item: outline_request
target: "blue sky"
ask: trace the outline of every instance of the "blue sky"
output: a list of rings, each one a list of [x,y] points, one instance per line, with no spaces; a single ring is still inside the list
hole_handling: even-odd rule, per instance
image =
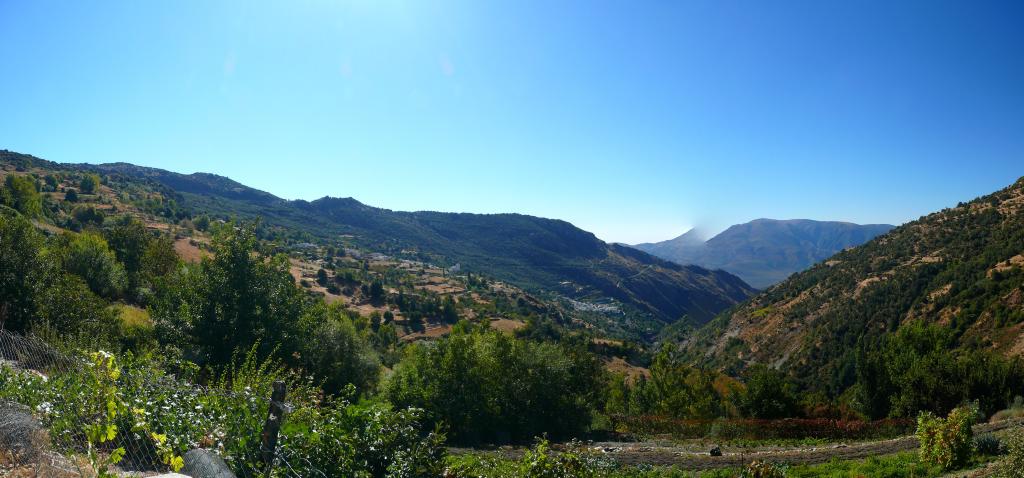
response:
[[[211,171],[289,199],[345,196],[390,209],[523,213],[566,219],[610,241],[637,242],[670,238],[695,225],[711,230],[760,217],[900,223],[1005,186],[1024,174],[1024,16],[1020,2],[871,1],[837,2],[706,1],[700,2],[510,1],[506,2],[358,1],[219,2],[214,0],[97,2],[0,0],[0,147],[63,162],[129,162],[182,172]]]

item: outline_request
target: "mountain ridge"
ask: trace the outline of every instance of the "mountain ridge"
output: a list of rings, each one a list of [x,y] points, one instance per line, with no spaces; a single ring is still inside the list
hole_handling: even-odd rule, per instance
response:
[[[353,198],[324,197],[313,201],[286,200],[222,176],[206,173],[185,174],[127,163],[65,164],[58,166],[157,183],[182,209],[219,218],[260,219],[265,226],[302,231],[331,243],[342,237],[370,250],[462,266],[529,289],[541,289],[574,298],[609,297],[639,309],[665,324],[686,317],[700,324],[750,296],[755,290],[738,278],[726,272],[675,265],[649,255],[605,243],[592,234],[565,221],[511,213],[489,214],[393,211],[366,205]],[[0,159],[16,162],[35,161],[51,167],[58,164],[4,150]]]
[[[803,270],[843,249],[860,244],[878,235],[890,231],[894,226],[883,224],[867,224],[863,225],[839,221],[822,221],[803,219],[790,219],[782,220],[762,218],[731,226],[722,232],[704,241],[700,240],[698,233],[693,230],[667,241],[634,245],[639,249],[678,263],[690,263],[713,269],[722,269],[738,275],[754,287],[764,289],[784,279],[792,273]]]

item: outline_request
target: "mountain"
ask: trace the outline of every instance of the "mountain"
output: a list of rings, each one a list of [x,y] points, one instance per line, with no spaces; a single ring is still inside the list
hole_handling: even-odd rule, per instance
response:
[[[657,243],[639,244],[634,247],[667,260],[683,264],[694,264],[713,269],[722,269],[737,275],[752,286],[763,289],[784,279],[793,273],[803,270],[844,249],[859,245],[890,230],[895,226],[882,224],[862,225],[843,222],[832,222],[808,220],[784,220],[759,219],[746,223],[732,226],[723,232],[706,241],[701,240],[699,234],[694,229],[674,239]]]
[[[450,265],[460,264],[462,270],[485,274],[530,290],[542,290],[581,300],[612,298],[668,324],[686,316],[691,322],[702,323],[752,295],[755,290],[728,272],[676,264],[627,247],[608,244],[567,222],[517,214],[478,214],[394,211],[365,205],[354,199],[325,197],[314,201],[288,201],[220,176],[205,173],[183,174],[125,163],[62,165],[7,151],[0,152],[0,161],[53,169],[59,167],[98,173],[129,191],[138,183],[174,201],[164,201],[160,214],[187,217],[205,214],[217,218],[261,219],[261,227],[277,237],[312,237],[327,243],[349,243],[386,254]]]
[[[956,348],[987,349],[1010,355],[1024,354],[1024,177],[1004,190],[929,215],[903,225],[860,246],[843,251],[761,293],[739,307],[720,316],[685,341],[685,346],[697,361],[737,371],[753,361],[782,367],[809,383],[841,390],[849,384],[858,345],[920,320],[947,327],[956,335]]]
[[[644,243],[633,245],[632,247],[673,262],[691,264],[696,263],[689,259],[695,257],[703,248],[708,239],[694,227],[676,238],[655,243]]]

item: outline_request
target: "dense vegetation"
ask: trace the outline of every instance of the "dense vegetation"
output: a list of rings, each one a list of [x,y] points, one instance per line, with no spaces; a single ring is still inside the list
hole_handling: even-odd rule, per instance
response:
[[[391,378],[384,392],[385,397],[397,406],[410,406],[425,409],[431,421],[448,426],[448,436],[457,443],[480,443],[523,442],[546,433],[555,438],[578,437],[590,428],[593,408],[603,387],[601,364],[584,347],[553,343],[540,343],[516,339],[496,331],[477,328],[462,322],[452,334],[433,343],[411,347]]]

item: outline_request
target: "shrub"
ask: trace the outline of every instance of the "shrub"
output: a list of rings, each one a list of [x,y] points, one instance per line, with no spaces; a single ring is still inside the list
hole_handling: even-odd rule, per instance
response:
[[[782,466],[769,462],[761,461],[754,461],[744,468],[739,476],[742,478],[784,478],[786,475],[786,468]]]
[[[946,419],[939,418],[929,412],[922,412],[918,418],[917,436],[920,442],[920,454],[922,461],[938,465],[947,470],[955,469],[967,463],[971,455],[973,444],[973,434],[972,427],[978,412],[975,405],[959,407],[950,412]]]
[[[1006,458],[998,465],[996,476],[1003,478],[1024,478],[1024,429],[1018,428],[1009,434],[1006,440]]]
[[[975,437],[974,444],[974,448],[977,453],[981,455],[991,455],[989,456],[999,455],[1005,453],[1005,446],[999,438],[990,433]]]
[[[575,454],[555,454],[550,449],[550,445],[546,439],[542,439],[531,449],[525,453],[519,465],[520,476],[527,478],[557,478],[569,476],[580,477],[588,475],[585,463]]]

